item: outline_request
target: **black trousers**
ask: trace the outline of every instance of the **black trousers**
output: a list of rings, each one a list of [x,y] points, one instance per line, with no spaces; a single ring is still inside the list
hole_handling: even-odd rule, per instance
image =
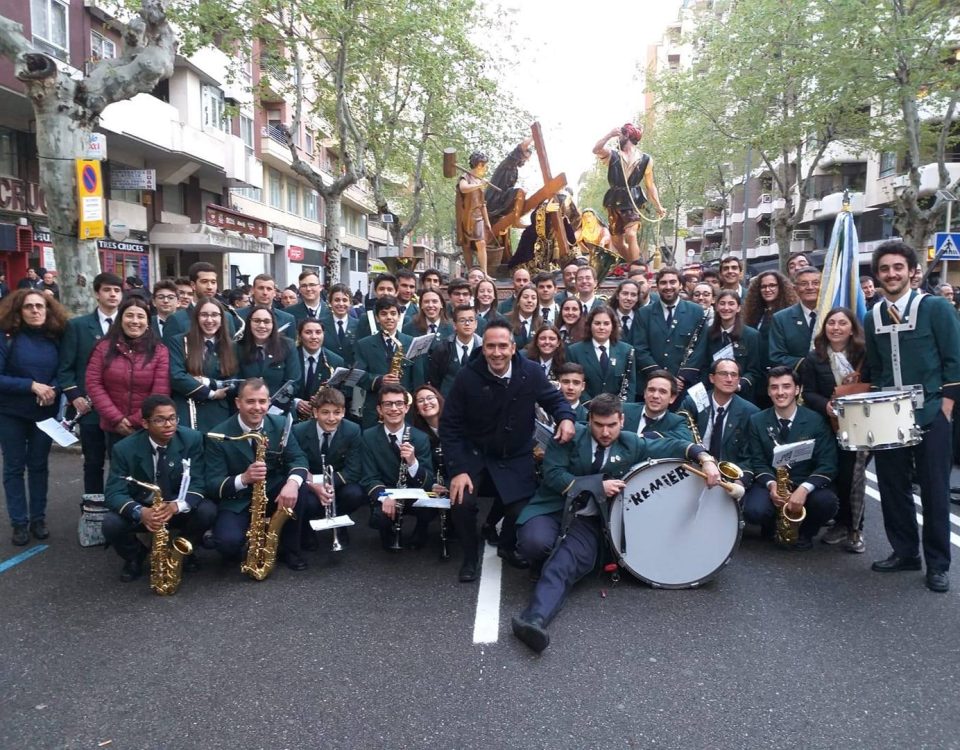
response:
[[[949,570],[951,557],[949,500],[950,496],[950,476],[952,461],[952,425],[939,411],[932,423],[924,428],[921,442],[917,446],[878,451],[875,462],[886,534],[895,554],[902,557],[918,557],[921,538],[917,523],[911,483],[914,464],[920,489],[923,522],[922,537],[923,554],[928,571],[939,572]]]
[[[105,434],[98,424],[80,424],[79,430],[83,459],[83,481],[85,494],[104,494],[104,473],[107,451]]]
[[[145,549],[135,534],[146,532],[144,525],[127,519],[110,510],[104,517],[102,528],[107,545],[113,545],[119,556],[125,560],[132,560],[143,554]],[[212,527],[217,515],[217,506],[211,501],[205,498],[188,513],[174,515],[168,524],[169,529],[188,539],[196,549],[204,532]]]
[[[506,554],[516,549],[517,540],[516,521],[528,500],[522,500],[506,505],[500,497],[489,471],[485,469],[481,475],[471,477],[474,487],[474,493],[465,493],[463,507],[459,514],[460,518],[459,523],[457,514],[453,513],[453,522],[464,547],[465,560],[469,549],[478,554],[478,537],[476,525],[477,505],[477,497],[492,497],[494,506],[502,509],[503,518],[498,549]]]
[[[250,513],[248,508],[238,512],[221,508],[218,512],[213,527],[213,539],[215,548],[226,560],[239,560],[246,541],[246,534],[250,524]],[[280,552],[300,552],[301,546],[301,534],[306,521],[306,511],[309,506],[311,492],[304,482],[299,489],[297,502],[294,508],[294,517],[284,523],[280,536]],[[268,503],[267,513],[271,518],[278,508],[274,499]]]
[[[386,548],[393,544],[396,536],[394,529],[394,519],[392,519],[383,512],[381,503],[377,502],[373,510],[372,524],[379,532],[382,546]],[[426,533],[426,529],[434,518],[438,518],[438,510],[431,508],[415,508],[407,506],[404,511],[401,519],[412,517],[416,519],[416,528],[419,533]]]
[[[838,506],[838,498],[831,486],[827,485],[808,494],[805,504],[807,515],[800,527],[799,536],[806,539],[812,539],[823,524],[835,516]],[[768,488],[757,482],[744,494],[742,507],[745,521],[759,525],[765,529],[773,529],[780,511],[770,499]]]

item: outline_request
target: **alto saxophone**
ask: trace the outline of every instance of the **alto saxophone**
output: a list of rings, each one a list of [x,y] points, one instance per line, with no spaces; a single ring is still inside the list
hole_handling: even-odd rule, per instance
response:
[[[393,526],[394,538],[390,550],[402,550],[401,537],[402,516],[404,511],[404,501],[401,499],[395,499],[395,513]],[[407,485],[407,466],[404,460],[401,458],[397,483],[397,489],[406,489]],[[410,433],[410,426],[405,426],[400,441],[401,445],[409,441]]]
[[[404,352],[402,344],[398,339],[394,338],[395,349],[390,361],[388,373],[398,378],[402,378],[403,370],[403,366]]]
[[[194,551],[192,545],[185,537],[172,537],[165,523],[160,529],[153,533],[150,556],[150,587],[157,595],[166,596],[175,594],[181,584],[183,559]],[[161,490],[159,486],[138,480],[128,475],[124,480],[152,491],[153,496],[151,508],[159,510],[163,502]]]
[[[248,545],[246,558],[241,565],[241,571],[253,579],[260,581],[268,577],[275,565],[278,551],[280,533],[284,524],[293,517],[293,510],[279,506],[269,521],[266,516],[268,501],[266,490],[266,479],[253,483],[250,510],[251,517],[247,535]],[[217,433],[208,433],[208,437],[217,441],[233,441],[250,440],[255,443],[255,462],[265,462],[269,441],[266,435],[258,432],[249,432],[239,436],[228,436]]]
[[[786,501],[780,509],[776,524],[776,542],[785,545],[793,545],[798,541],[800,525],[806,517],[806,508],[802,506],[799,516],[795,518],[791,518],[788,512]],[[789,498],[793,490],[789,475],[788,466],[778,466],[776,470],[777,495],[785,501]]]

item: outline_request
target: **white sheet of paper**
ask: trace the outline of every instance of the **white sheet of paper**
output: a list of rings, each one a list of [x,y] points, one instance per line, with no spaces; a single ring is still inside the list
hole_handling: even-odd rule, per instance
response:
[[[811,458],[814,452],[815,440],[811,439],[798,442],[774,446],[773,459],[772,465],[776,468],[781,466],[788,465]]]
[[[182,459],[182,465],[183,469],[181,483],[178,494],[177,499],[178,502],[184,502],[188,491],[190,480],[190,473],[191,459]]]
[[[355,523],[347,514],[330,518],[323,518],[311,520],[310,523],[311,528],[317,531],[322,531],[356,525]]]
[[[54,418],[50,418],[36,423],[37,427],[48,435],[60,446],[65,447],[72,445],[78,442],[78,438],[71,432],[67,430]]]
[[[391,496],[394,500],[415,501],[428,498],[426,491],[421,488],[393,488],[386,489],[379,499],[382,504],[386,496]]]
[[[708,410],[710,407],[710,398],[703,384],[701,383],[697,383],[687,389],[687,393],[694,402],[697,408],[698,412]]]
[[[412,507],[423,508],[449,509],[451,506],[449,497],[429,497],[417,500]]]
[[[419,356],[428,352],[431,346],[437,339],[436,334],[425,334],[415,338],[404,354],[405,359],[412,360]]]
[[[535,436],[534,436],[536,444],[545,450],[554,433],[554,429],[547,425],[537,420],[535,428]]]
[[[716,361],[720,359],[735,359],[734,352],[733,344],[732,343],[725,346],[713,355],[713,361]]]
[[[367,372],[359,369],[353,369],[342,367],[337,367],[327,382],[328,387],[336,387],[341,385],[352,386],[356,386],[360,380]]]
[[[275,415],[282,415],[285,413],[281,409],[275,406],[270,406],[268,410],[268,414]]]

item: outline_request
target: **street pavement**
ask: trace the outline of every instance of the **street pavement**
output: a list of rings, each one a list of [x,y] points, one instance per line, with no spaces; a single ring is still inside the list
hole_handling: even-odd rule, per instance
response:
[[[348,551],[333,555],[327,534],[302,574],[279,567],[267,581],[254,583],[203,550],[203,570],[186,578],[176,597],[153,596],[146,581],[119,583],[120,562],[112,550],[79,548],[75,536],[81,471],[79,455],[57,451],[51,458],[53,484],[48,519],[52,533],[46,548],[11,566],[24,549],[11,547],[7,530],[0,540],[0,749],[31,748],[513,748],[960,748],[960,576],[946,596],[926,591],[921,573],[875,574],[869,562],[888,553],[877,500],[867,498],[866,555],[852,555],[820,544],[810,553],[781,552],[748,533],[731,563],[714,581],[696,590],[654,590],[625,575],[618,584],[596,575],[582,581],[551,628],[552,645],[539,657],[511,636],[509,617],[523,609],[531,585],[525,572],[487,564],[482,587],[489,606],[478,609],[478,586],[456,582],[458,545],[450,562],[440,562],[437,547],[392,555],[381,551],[361,512]]]

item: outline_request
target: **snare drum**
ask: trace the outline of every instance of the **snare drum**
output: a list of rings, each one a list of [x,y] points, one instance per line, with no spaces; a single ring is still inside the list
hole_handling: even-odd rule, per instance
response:
[[[729,562],[740,541],[743,525],[739,503],[720,487],[707,488],[704,480],[683,468],[684,461],[667,459],[652,461],[636,466],[625,479],[625,490],[611,504],[608,531],[612,547],[620,565],[642,581],[659,588],[693,588],[711,579]]]
[[[834,400],[834,407],[838,421],[837,441],[843,450],[881,450],[913,446],[921,441],[921,430],[916,424],[914,407],[910,392],[890,392],[845,395]]]

